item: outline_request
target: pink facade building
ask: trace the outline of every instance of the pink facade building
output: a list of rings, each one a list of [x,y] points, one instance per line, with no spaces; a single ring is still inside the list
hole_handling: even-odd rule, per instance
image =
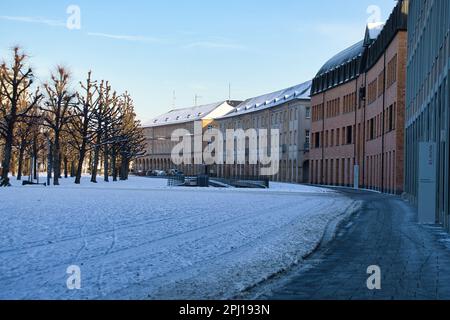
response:
[[[388,193],[403,193],[404,151],[405,95],[407,47],[407,25],[408,1],[400,1],[385,24],[371,24],[367,26],[365,39],[335,56],[324,65],[313,81],[312,94],[312,148],[310,154],[310,182],[316,184],[342,186],[355,186],[377,190]]]

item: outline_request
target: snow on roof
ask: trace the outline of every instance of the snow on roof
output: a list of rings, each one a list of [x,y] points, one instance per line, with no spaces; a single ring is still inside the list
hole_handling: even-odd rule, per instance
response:
[[[248,99],[237,106],[235,110],[231,112],[222,118],[228,118],[233,117],[239,115],[246,114],[259,111],[266,109],[275,107],[288,102],[295,100],[309,100],[312,83],[312,81],[308,81],[308,82],[275,92],[271,93]]]
[[[216,109],[222,105],[226,103],[226,101],[194,107],[173,110],[167,113],[157,117],[148,122],[144,124],[144,127],[154,127],[172,124],[189,122],[193,121],[197,121],[202,119],[206,117]]]
[[[377,39],[379,35],[383,29],[385,25],[385,23],[381,22],[376,22],[374,23],[368,23],[367,28],[370,39],[373,40]]]
[[[342,51],[336,55],[331,58],[330,60],[325,63],[318,73],[317,76],[324,74],[331,71],[336,68],[344,64],[349,62],[358,57],[361,56],[364,50],[364,40],[362,40],[350,47]]]

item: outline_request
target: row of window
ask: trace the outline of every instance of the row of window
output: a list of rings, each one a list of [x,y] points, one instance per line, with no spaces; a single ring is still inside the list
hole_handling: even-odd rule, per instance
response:
[[[314,148],[319,148],[324,147],[326,148],[339,146],[344,145],[349,145],[354,143],[354,126],[349,126],[330,130],[326,130],[324,134],[322,132],[318,132],[313,134],[313,144]]]
[[[327,102],[326,112],[325,117],[328,118],[333,118],[339,115],[340,113],[340,98],[337,98]]]
[[[361,55],[359,55],[349,62],[344,64],[337,68],[329,71],[320,76],[313,79],[312,94],[316,94],[331,88],[349,81],[355,78],[359,75],[360,71]]]
[[[367,121],[366,126],[367,130],[366,135],[366,140],[373,140],[383,135],[383,128],[382,124],[383,122],[382,118],[382,114],[380,114],[375,117]],[[388,133],[396,129],[396,123],[395,125],[396,117],[396,103],[392,104],[394,105],[389,106],[385,113],[384,118],[384,134]]]
[[[386,82],[387,88],[390,88],[397,80],[397,55],[395,55],[388,64],[387,71],[387,84]]]
[[[416,54],[408,67],[408,80],[407,87],[411,94],[409,104],[407,107],[407,118],[409,119],[420,112],[420,107],[424,104],[426,100],[434,90],[439,78],[446,69],[444,66],[447,64],[450,56],[450,35],[447,34],[440,47],[436,53],[438,57],[429,59],[430,61],[426,60],[426,63],[433,63],[427,70],[427,65],[423,62],[425,58],[429,53],[422,52],[431,48],[423,45],[420,46],[420,52]]]
[[[368,104],[375,102],[378,96],[377,93],[377,79],[376,79],[371,82],[370,82],[368,86],[367,93]]]
[[[318,104],[320,105],[313,106],[312,109],[312,121],[315,122],[323,120],[323,104]]]
[[[357,97],[356,92],[354,92],[344,96],[344,102],[343,109],[343,113],[349,113],[355,111],[357,102]]]
[[[367,93],[368,105],[374,102],[380,97],[384,94],[385,87],[384,89],[385,79],[384,70],[379,74],[378,78],[369,83]],[[390,88],[397,80],[397,53],[388,63],[387,67],[386,82],[386,89]]]
[[[320,160],[311,160],[311,182],[314,184],[321,184],[321,183],[329,185],[351,185],[353,182],[353,158],[342,158],[340,159],[325,159],[324,161]],[[323,170],[323,173],[320,172]]]
[[[343,101],[342,110],[341,109],[341,98],[337,98],[329,101],[326,104],[325,114],[325,118],[331,118],[336,117],[342,114],[349,113],[355,111],[357,103],[357,98],[356,91],[352,93],[348,94],[343,97]],[[323,119],[323,103],[312,107],[312,121],[314,122],[319,121]]]
[[[221,129],[223,130],[227,128],[244,128],[244,127],[248,128],[251,126],[251,122],[253,122],[253,127],[256,128],[267,127],[269,122],[273,125],[281,124],[285,123],[289,121],[297,121],[299,116],[299,108],[295,108],[288,111],[275,112],[270,115],[264,115],[253,118],[253,121],[249,120],[235,120],[226,124],[221,125]],[[311,108],[306,106],[305,111],[305,118],[310,120],[311,116]]]
[[[280,133],[280,145],[294,146],[299,144],[299,139],[298,132],[299,131],[296,130],[292,131],[288,132],[290,133]],[[310,146],[310,142],[311,136],[310,130],[305,130],[305,141],[306,147],[305,145],[306,150],[308,150]],[[253,142],[257,142],[259,141],[259,137],[255,136],[256,137],[250,137],[249,139]],[[224,133],[224,142],[226,143],[227,139],[226,135]],[[207,144],[211,145],[212,141]],[[299,146],[302,147],[304,146]]]

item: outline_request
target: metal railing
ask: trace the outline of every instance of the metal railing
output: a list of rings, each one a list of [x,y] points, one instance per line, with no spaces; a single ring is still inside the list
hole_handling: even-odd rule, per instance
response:
[[[168,186],[171,187],[181,186],[185,185],[185,176],[183,175],[179,175],[175,176],[172,176],[166,177],[168,180]]]
[[[255,176],[235,176],[237,177],[221,178],[214,178],[214,180],[234,187],[241,188],[269,188],[270,186],[270,181],[268,178]]]
[[[181,186],[194,187],[209,187],[209,176],[205,175],[192,176],[176,175],[174,176],[169,176],[167,177],[168,181],[168,186],[173,187],[173,186],[177,187]]]

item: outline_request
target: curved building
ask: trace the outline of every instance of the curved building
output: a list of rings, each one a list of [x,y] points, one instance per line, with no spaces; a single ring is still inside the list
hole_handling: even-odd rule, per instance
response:
[[[408,1],[399,1],[385,24],[377,23],[368,25],[364,39],[336,55],[324,64],[314,79],[312,89],[312,148],[310,154],[310,182],[316,184],[342,186],[354,186],[377,190],[389,193],[399,193],[403,192],[404,123],[407,40],[407,23]]]

